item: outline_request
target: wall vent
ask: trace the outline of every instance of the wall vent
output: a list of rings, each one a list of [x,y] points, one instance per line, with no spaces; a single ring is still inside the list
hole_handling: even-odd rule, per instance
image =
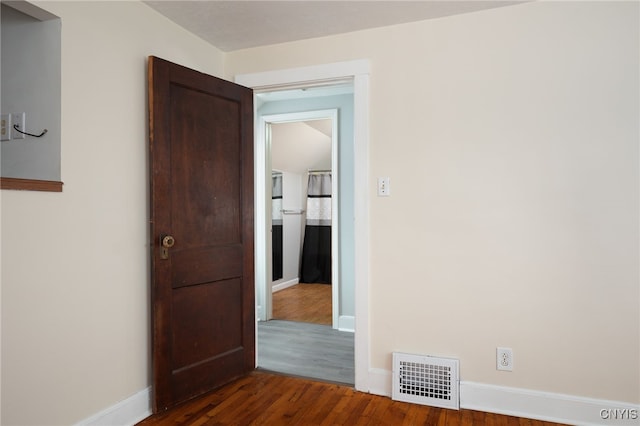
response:
[[[393,376],[392,399],[394,400],[414,403],[442,408],[459,409],[459,360],[393,352]]]

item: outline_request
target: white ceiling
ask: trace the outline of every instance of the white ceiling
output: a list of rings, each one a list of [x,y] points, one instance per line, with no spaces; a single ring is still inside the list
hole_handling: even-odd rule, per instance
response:
[[[268,0],[252,1],[237,0],[233,1],[225,1],[153,0],[145,3],[181,26],[222,50],[227,52],[247,48],[293,41],[441,17],[516,4],[523,1],[495,0],[415,0],[411,1],[395,0],[391,1],[377,0],[355,1],[336,0],[326,1],[272,1]]]

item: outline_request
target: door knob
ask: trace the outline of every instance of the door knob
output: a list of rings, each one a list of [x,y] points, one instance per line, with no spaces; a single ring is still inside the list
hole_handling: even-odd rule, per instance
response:
[[[175,239],[174,237],[170,235],[167,235],[161,238],[160,259],[168,259],[169,257],[169,248],[173,247],[175,244]]]
[[[162,246],[166,248],[170,248],[174,246],[175,244],[175,239],[173,236],[169,235],[162,237]]]

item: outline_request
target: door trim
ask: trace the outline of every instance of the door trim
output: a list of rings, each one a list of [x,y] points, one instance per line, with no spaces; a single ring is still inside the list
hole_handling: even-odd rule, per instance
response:
[[[320,110],[257,116],[258,123],[255,137],[257,142],[254,151],[265,150],[265,152],[259,154],[260,158],[265,158],[265,163],[255,163],[255,172],[256,188],[263,188],[265,192],[265,202],[271,198],[271,186],[270,182],[271,170],[271,138],[266,136],[268,125],[272,124],[298,122],[322,119],[332,119],[331,153],[332,173],[332,216],[331,220],[332,280],[332,328],[339,329],[340,284],[339,275],[340,268],[339,231],[340,227],[339,216],[339,193],[338,146],[339,142],[338,127],[338,109],[332,109]],[[271,210],[268,202],[263,206],[256,204],[256,217],[260,217],[258,212],[262,210],[266,216],[266,227],[263,231],[256,229],[256,238],[258,232],[264,232],[265,253],[267,261],[265,271],[256,268],[256,279],[258,290],[257,297],[263,301],[262,310],[259,314],[260,320],[266,321],[272,319],[272,292],[270,288],[272,284],[269,258],[268,254],[271,253],[271,242],[268,238],[271,220]],[[258,250],[258,246],[256,246],[256,257]]]
[[[369,191],[370,184],[369,171],[369,85],[370,63],[367,59],[344,62],[239,75],[235,76],[235,82],[253,89],[264,89],[290,88],[294,86],[311,86],[336,80],[352,79],[354,86],[354,194],[355,269],[355,388],[360,391],[369,392],[371,377],[369,308]],[[264,204],[264,191],[256,191],[256,205]],[[264,255],[262,260],[256,252],[256,262],[265,262]],[[266,160],[255,155],[256,164]],[[254,116],[257,121],[257,111],[254,111]],[[260,242],[256,241],[256,250]]]

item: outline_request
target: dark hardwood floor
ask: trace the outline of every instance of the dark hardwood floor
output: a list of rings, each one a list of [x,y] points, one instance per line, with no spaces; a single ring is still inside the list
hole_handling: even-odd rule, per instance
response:
[[[204,396],[181,405],[164,413],[153,416],[138,424],[142,426],[163,425],[302,425],[378,425],[393,426],[397,425],[460,426],[551,426],[556,424],[547,422],[468,410],[449,410],[395,401],[389,398],[354,391],[351,387],[255,371],[249,375]]]

